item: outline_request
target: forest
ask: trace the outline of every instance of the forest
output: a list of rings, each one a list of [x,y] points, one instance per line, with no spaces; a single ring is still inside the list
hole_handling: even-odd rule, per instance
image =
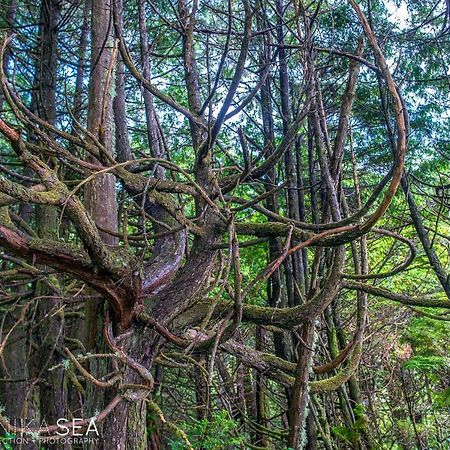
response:
[[[0,0],[0,449],[5,450],[320,450],[450,450],[450,0]]]

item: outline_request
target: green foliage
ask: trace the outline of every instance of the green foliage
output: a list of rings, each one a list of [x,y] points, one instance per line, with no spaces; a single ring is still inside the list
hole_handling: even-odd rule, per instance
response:
[[[158,423],[159,418],[155,410],[149,410],[147,413],[147,430],[149,434],[150,435],[156,432],[158,428],[157,422]]]
[[[11,441],[15,438],[15,434],[14,434],[7,432],[6,432],[5,436],[0,436],[0,448],[3,450],[13,450],[13,445],[12,447]]]
[[[407,369],[414,370],[425,373],[432,371],[437,371],[449,367],[449,363],[448,358],[437,356],[414,356],[404,362],[403,366]]]
[[[402,342],[408,342],[413,347],[414,355],[431,356],[445,356],[445,349],[448,345],[449,341],[448,335],[449,331],[449,326],[448,322],[443,322],[434,320],[427,317],[416,317],[411,319],[410,323],[402,338]],[[427,363],[433,363],[430,359]]]
[[[342,426],[338,426],[332,427],[332,431],[334,435],[343,440],[347,443],[352,444],[356,444],[359,440],[361,436],[361,432],[366,429],[367,425],[367,418],[365,412],[365,407],[361,404],[357,404],[354,408],[355,419],[355,423],[350,427]]]
[[[332,431],[335,435],[343,440],[348,443],[353,444],[357,443],[359,439],[360,435],[359,431],[349,427],[341,426],[334,426],[336,427],[332,427]]]
[[[434,393],[434,399],[435,405],[441,408],[446,408],[450,407],[450,387],[447,388],[443,390],[444,391]]]
[[[212,414],[211,420],[205,419],[198,420],[193,419],[189,422],[179,425],[186,433],[194,449],[213,450],[220,450],[230,445],[238,446],[242,442],[243,437],[238,438],[233,435],[233,431],[237,428],[236,422],[230,419],[226,411],[221,411]],[[180,439],[169,440],[170,450],[183,450],[187,448],[185,442]]]

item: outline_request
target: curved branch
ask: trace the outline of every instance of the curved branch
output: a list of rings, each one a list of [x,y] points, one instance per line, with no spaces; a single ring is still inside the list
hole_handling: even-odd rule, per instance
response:
[[[306,321],[317,317],[328,305],[335,297],[339,291],[341,283],[341,273],[343,268],[345,256],[345,248],[341,246],[334,250],[333,262],[328,276],[322,289],[308,302],[294,307],[280,308],[276,308],[247,304],[243,305],[242,316],[242,321],[265,326],[273,326],[287,330],[291,330]],[[207,306],[206,302],[201,302],[186,313],[185,317],[179,317],[176,324],[177,328],[200,322],[204,316],[207,310]],[[232,307],[229,303],[223,301],[219,301],[216,306],[213,315],[222,317],[230,312]]]
[[[343,384],[349,380],[356,370],[359,364],[362,352],[362,344],[358,342],[355,346],[352,352],[351,356],[348,360],[347,366],[339,371],[336,375],[330,377],[322,380],[312,381],[309,382],[309,387],[311,392],[315,393],[322,392],[333,391],[337,389]]]
[[[108,276],[97,272],[90,258],[82,249],[58,242],[40,239],[33,239],[24,237],[17,232],[5,226],[0,224],[0,246],[13,254],[21,257],[32,263],[39,263],[71,275],[87,284],[107,298],[111,305],[117,318],[120,322],[122,327],[126,327],[130,319],[130,305],[134,302],[133,293],[127,289],[126,283],[119,286]]]
[[[390,277],[401,272],[411,265],[415,258],[417,254],[417,250],[414,244],[411,240],[404,237],[394,232],[387,230],[377,228],[373,228],[372,231],[376,233],[392,237],[397,240],[407,244],[409,248],[409,253],[406,259],[400,264],[393,269],[387,272],[382,273],[370,274],[343,274],[343,278],[357,280],[377,279]]]
[[[349,289],[362,291],[375,296],[381,297],[410,306],[434,307],[438,307],[450,309],[450,302],[448,299],[438,298],[434,294],[414,297],[399,293],[395,293],[387,289],[360,282],[346,280],[342,282],[342,287]]]

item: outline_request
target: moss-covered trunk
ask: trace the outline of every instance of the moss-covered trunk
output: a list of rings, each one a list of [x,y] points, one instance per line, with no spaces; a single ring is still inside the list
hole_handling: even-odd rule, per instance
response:
[[[115,449],[120,450],[147,450],[149,445],[156,439],[149,439],[148,435],[156,432],[156,422],[151,425],[149,434],[147,426],[147,400],[151,394],[153,386],[153,380],[150,374],[146,380],[140,375],[136,369],[126,366],[121,393],[124,399],[106,419],[98,449],[103,450]],[[140,326],[135,326],[131,335],[119,344],[121,349],[144,370],[150,371],[153,361],[152,350],[155,344],[155,332]]]

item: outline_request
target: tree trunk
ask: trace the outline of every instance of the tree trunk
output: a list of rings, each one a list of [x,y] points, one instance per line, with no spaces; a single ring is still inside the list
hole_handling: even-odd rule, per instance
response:
[[[58,419],[67,417],[67,389],[64,369],[62,365],[64,342],[64,315],[60,302],[46,299],[39,301],[38,316],[42,322],[37,331],[38,341],[40,352],[36,359],[40,378],[45,378],[46,382],[40,384],[39,394],[40,402],[41,419],[52,424],[56,423]],[[56,123],[56,102],[58,39],[58,25],[61,15],[61,2],[57,0],[43,0],[41,4],[40,55],[36,72],[37,80],[36,102],[38,115],[52,125]],[[36,206],[36,222],[39,235],[43,238],[51,238],[60,225],[58,211],[55,206]],[[36,297],[53,295],[55,291],[46,284],[38,282],[36,286]],[[49,446],[56,449],[69,448],[69,444],[57,444]],[[55,276],[51,281],[54,286],[58,286],[58,281]],[[54,167],[56,163],[50,160],[49,165]]]
[[[91,5],[91,69],[89,85],[89,92],[87,122],[87,130],[98,139],[107,155],[99,155],[99,160],[104,163],[108,155],[113,155],[112,93],[114,82],[113,75],[116,62],[112,60],[113,39],[112,34],[112,0],[94,0]],[[85,206],[99,229],[103,242],[109,246],[117,246],[118,238],[106,231],[117,232],[118,224],[115,178],[110,174],[102,174],[97,176],[85,186]],[[85,344],[88,351],[96,350],[101,352],[105,349],[105,345],[102,334],[103,326],[103,302],[91,302],[86,304],[85,337]],[[124,409],[125,405],[120,404],[101,427],[101,438],[99,444],[101,448],[126,448],[119,446],[118,441],[123,442],[122,434],[117,432],[127,427],[127,423]],[[114,392],[98,392],[97,388],[89,383],[86,390],[87,412],[94,415],[96,410],[102,410],[108,399]],[[91,360],[90,371],[95,376],[103,376],[109,369],[109,362]],[[92,156],[88,156],[90,160],[96,160]]]

